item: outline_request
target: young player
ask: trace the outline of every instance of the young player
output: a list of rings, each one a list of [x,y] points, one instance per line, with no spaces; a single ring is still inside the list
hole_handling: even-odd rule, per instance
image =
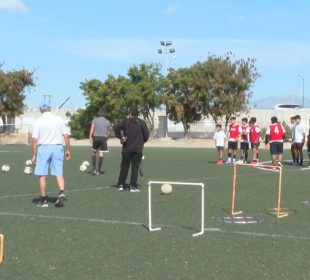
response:
[[[258,156],[260,141],[261,131],[259,127],[256,123],[256,118],[254,117],[252,117],[249,122],[250,129],[250,133],[249,134],[252,152],[252,159],[251,164],[257,164],[258,162]]]
[[[228,128],[227,134],[228,142],[228,160],[225,162],[228,164],[237,162],[236,161],[236,154],[238,147],[239,130],[239,126],[236,122],[236,118],[235,117],[231,117],[230,120],[230,124]]]
[[[240,142],[240,158],[239,163],[246,163],[248,159],[249,141],[249,135],[250,129],[248,123],[248,119],[246,118],[242,118],[242,124],[240,128],[239,129],[240,135],[241,133]]]
[[[272,159],[272,165],[275,166],[281,163],[282,159],[283,151],[283,144],[285,136],[285,130],[282,125],[278,122],[277,117],[273,116],[271,119],[271,124],[267,129],[266,133],[265,142],[266,148],[267,148],[269,144],[270,148],[270,151]]]
[[[305,143],[305,139],[306,131],[304,126],[301,122],[301,117],[300,115],[296,115],[295,118],[296,122],[294,132],[294,139],[293,144],[294,142],[295,161],[295,165],[303,166],[303,147]]]
[[[215,141],[215,145],[217,149],[218,153],[218,158],[219,158],[216,163],[219,165],[220,165],[224,164],[223,157],[223,153],[225,144],[226,136],[223,130],[221,124],[216,124],[216,131],[213,138]]]
[[[291,153],[293,161],[293,163],[294,165],[296,161],[295,157],[294,144],[295,126],[296,120],[295,121],[295,116],[293,116],[290,118],[291,124]]]

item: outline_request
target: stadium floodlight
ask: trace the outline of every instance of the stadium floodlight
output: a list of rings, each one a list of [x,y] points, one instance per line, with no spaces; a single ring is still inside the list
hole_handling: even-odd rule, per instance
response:
[[[153,185],[160,185],[160,186],[164,184],[176,185],[187,186],[196,186],[201,187],[201,227],[200,231],[192,235],[194,237],[205,234],[204,233],[204,204],[205,206],[204,197],[204,184],[202,183],[179,182],[160,181],[149,181],[148,184],[148,200],[149,220],[149,231],[156,231],[161,230],[161,227],[153,228],[152,225],[152,194],[151,190]]]
[[[301,75],[297,74],[297,77],[301,79],[302,81],[302,107],[304,108],[305,107],[304,104],[304,79]]]
[[[159,49],[157,50],[158,54],[164,54],[165,58],[165,75],[169,74],[168,73],[169,63],[177,56],[173,56],[171,55],[175,53],[175,48],[169,48],[167,47],[172,45],[172,41],[171,40],[167,40],[165,41],[160,41],[160,44],[165,47],[163,49]]]

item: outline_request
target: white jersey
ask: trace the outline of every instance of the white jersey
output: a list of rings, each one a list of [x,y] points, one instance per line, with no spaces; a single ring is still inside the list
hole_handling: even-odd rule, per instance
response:
[[[38,145],[53,144],[63,144],[63,135],[68,134],[68,131],[65,122],[60,116],[54,115],[50,112],[44,112],[39,118],[35,120],[33,128],[32,137],[33,138],[38,139]]]
[[[306,134],[306,130],[304,125],[302,124],[295,124],[294,129],[294,142],[297,143],[302,143],[304,139],[304,137]]]
[[[222,131],[215,132],[213,139],[214,139],[217,147],[224,147],[225,143],[226,136],[224,132],[225,131],[220,130]]]

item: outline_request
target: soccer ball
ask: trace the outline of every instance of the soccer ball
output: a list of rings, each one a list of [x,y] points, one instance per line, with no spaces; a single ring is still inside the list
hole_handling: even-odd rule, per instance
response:
[[[165,182],[162,186],[161,184],[161,193],[164,194],[171,194],[172,192],[172,186],[170,184],[166,183]]]
[[[10,166],[5,164],[1,166],[1,168],[2,172],[9,172],[10,168]]]
[[[32,165],[32,160],[30,159],[25,162],[25,163],[27,166]]]
[[[32,167],[28,166],[26,166],[24,170],[24,173],[28,175],[32,174],[32,170],[33,172]]]
[[[87,170],[87,166],[83,164],[80,166],[80,171],[83,172],[85,172]]]
[[[81,164],[87,167],[90,165],[88,161],[85,161]]]

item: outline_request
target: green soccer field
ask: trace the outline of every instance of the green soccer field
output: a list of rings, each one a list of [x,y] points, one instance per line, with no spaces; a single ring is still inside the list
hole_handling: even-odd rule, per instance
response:
[[[104,161],[105,175],[95,176],[78,171],[82,161],[90,160],[90,149],[85,147],[72,147],[72,159],[65,163],[66,193],[68,198],[64,208],[55,208],[51,202],[48,209],[38,208],[33,201],[38,197],[37,177],[23,174],[25,163],[31,156],[31,148],[20,145],[0,146],[0,164],[10,164],[12,170],[8,173],[0,172],[0,232],[5,236],[4,261],[0,266],[0,280],[64,279],[68,280],[123,279],[147,280],[151,279],[164,280],[168,279],[241,280],[255,279],[286,280],[310,279],[310,206],[303,206],[302,202],[310,199],[309,177],[310,171],[287,165],[283,165],[283,182],[282,207],[297,211],[287,217],[279,219],[267,213],[265,209],[277,207],[278,173],[250,167],[239,167],[237,179],[236,208],[243,210],[243,215],[261,221],[257,224],[229,224],[222,221],[230,218],[233,166],[216,166],[216,153],[214,149],[148,148],[144,152],[142,191],[138,193],[120,192],[110,186],[116,184],[120,162],[120,148],[111,148]],[[148,199],[147,184],[149,180],[205,183],[205,232],[203,236],[192,237],[200,228],[200,207],[201,191],[198,187],[174,186],[171,195],[161,195],[159,186],[154,187],[152,195],[153,211],[153,224],[162,226],[162,231],[148,232]],[[50,176],[48,190],[50,201],[54,200],[58,193],[54,179]],[[260,161],[269,161],[268,151],[261,151]],[[289,159],[288,151],[285,158]]]

